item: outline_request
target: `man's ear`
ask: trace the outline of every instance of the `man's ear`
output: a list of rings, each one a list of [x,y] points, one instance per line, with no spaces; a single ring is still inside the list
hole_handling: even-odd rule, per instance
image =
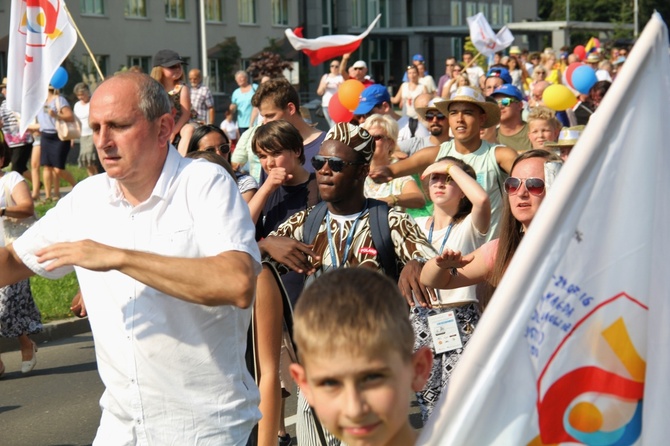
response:
[[[412,387],[412,391],[418,392],[423,389],[429,377],[432,368],[433,358],[432,350],[427,347],[422,347],[413,354],[412,359],[413,374]]]
[[[297,113],[297,108],[295,104],[291,102],[289,102],[286,107],[286,110],[291,117]]]
[[[166,146],[169,142],[170,136],[174,127],[175,122],[173,117],[171,113],[166,113],[159,117],[157,122],[158,128],[158,138],[160,146]]]
[[[292,363],[289,367],[290,375],[305,397],[307,401],[310,406],[312,405],[312,394],[311,389],[307,381],[305,369],[303,366],[297,363]]]

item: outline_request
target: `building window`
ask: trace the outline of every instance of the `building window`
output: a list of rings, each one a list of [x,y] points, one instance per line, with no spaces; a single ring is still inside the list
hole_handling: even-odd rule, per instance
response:
[[[454,26],[460,26],[462,23],[461,14],[462,6],[462,2],[460,1],[451,1],[451,25]]]
[[[478,6],[478,12],[481,12],[487,19],[488,21],[489,17],[489,4],[487,3],[479,3]]]
[[[128,56],[127,68],[132,68],[130,67],[136,66],[140,67],[144,73],[150,73],[152,68],[152,61],[150,56]]]
[[[223,22],[223,9],[221,0],[205,0],[205,15],[206,21],[213,22]]]
[[[288,25],[288,0],[272,0],[272,25]]]
[[[466,3],[466,17],[471,17],[477,14],[477,4],[478,3],[469,1],[467,2]]]
[[[491,18],[490,23],[493,25],[499,25],[500,23],[500,9],[498,4],[491,4]]]
[[[463,48],[462,39],[459,37],[455,37],[451,39],[452,43],[452,53],[451,53],[458,61],[462,60],[462,56]]]
[[[103,0],[80,0],[80,10],[82,14],[100,15],[104,15],[104,9]]]
[[[322,35],[332,35],[332,8],[333,8],[331,0],[322,0]]]
[[[98,81],[102,81],[102,79],[99,79],[99,75],[94,63],[89,54],[82,55],[82,65],[83,73],[89,75],[93,75]],[[96,61],[103,75],[103,76],[107,77],[109,61],[109,55],[96,55]]]
[[[146,7],[145,0],[125,0],[124,13],[125,17],[140,18],[146,18]]]
[[[185,19],[185,11],[184,0],[166,0],[165,3],[166,18],[170,19],[183,20]]]
[[[352,27],[367,28],[370,24],[377,16],[378,14],[383,13],[379,23],[379,27],[387,27],[388,20],[387,17],[390,13],[387,0],[352,0]]]
[[[503,14],[502,18],[503,20],[502,24],[507,24],[513,22],[513,9],[512,5],[503,5]]]
[[[238,0],[238,4],[239,24],[256,24],[255,4],[255,0]]]

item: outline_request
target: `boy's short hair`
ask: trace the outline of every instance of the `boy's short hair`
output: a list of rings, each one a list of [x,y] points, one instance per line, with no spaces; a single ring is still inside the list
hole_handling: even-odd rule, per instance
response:
[[[290,83],[286,78],[274,78],[262,83],[258,88],[252,98],[252,105],[258,108],[264,100],[271,100],[274,106],[283,110],[292,102],[295,106],[296,110],[300,110],[300,101],[298,92]]]
[[[547,121],[552,128],[556,130],[561,130],[562,126],[561,122],[555,117],[555,112],[547,107],[543,106],[538,106],[532,108],[529,113],[527,119],[527,124],[535,120],[542,120]]]
[[[260,149],[272,155],[277,155],[286,150],[292,151],[299,154],[299,160],[301,164],[305,164],[304,145],[304,141],[298,130],[291,124],[284,120],[272,121],[260,126],[256,129],[252,138],[252,152],[258,156]]]
[[[408,306],[395,283],[382,273],[363,267],[337,269],[324,274],[303,291],[297,302],[294,315],[294,338],[301,363],[311,355],[347,351],[353,354],[372,355],[377,352],[397,351],[404,361],[411,361],[414,344],[414,334],[409,318]]]

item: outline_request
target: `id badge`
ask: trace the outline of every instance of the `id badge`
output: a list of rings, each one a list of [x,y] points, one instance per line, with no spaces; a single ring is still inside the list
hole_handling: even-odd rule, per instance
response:
[[[437,354],[443,353],[464,347],[463,346],[455,316],[454,311],[449,311],[435,315],[429,316],[428,319],[429,328],[431,335],[435,352]]]

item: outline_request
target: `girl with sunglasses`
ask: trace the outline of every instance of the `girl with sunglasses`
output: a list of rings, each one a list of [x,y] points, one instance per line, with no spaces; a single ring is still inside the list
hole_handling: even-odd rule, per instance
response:
[[[485,243],[487,234],[490,229],[491,209],[490,200],[485,190],[477,183],[475,170],[462,160],[447,156],[438,161],[437,170],[424,176],[424,187],[428,192],[434,206],[433,215],[429,217],[417,217],[416,222],[437,252],[441,253],[447,248],[464,252],[472,252]],[[431,307],[414,306],[411,310],[410,317],[415,333],[415,350],[425,346],[432,349],[434,356],[432,371],[428,382],[421,391],[416,394],[424,422],[429,418],[442,390],[448,383],[451,373],[478,323],[481,314],[476,295],[476,285],[450,290],[437,290]],[[431,320],[441,317],[452,310],[457,321],[462,347],[443,351],[436,346],[431,335]]]
[[[226,162],[230,163],[230,142],[224,131],[218,127],[213,125],[204,125],[196,128],[190,139],[186,154],[199,151],[212,152],[224,158]],[[254,179],[249,175],[238,172],[235,172],[235,177],[241,194],[245,202],[249,203],[258,189],[258,185]]]
[[[425,206],[424,194],[411,176],[404,176],[382,184],[375,183],[370,177],[366,178],[364,192],[366,197],[385,201],[389,207],[395,207],[398,211],[406,208],[417,209]],[[370,164],[371,169],[380,166],[385,166],[397,160],[392,155],[397,150],[398,124],[394,119],[387,115],[373,114],[360,126],[369,131],[375,142],[375,147],[373,157]]]
[[[510,261],[535,215],[546,194],[544,171],[545,161],[561,161],[556,155],[544,150],[531,150],[521,154],[514,162],[510,171],[510,176],[505,180],[504,187],[508,199],[503,199],[503,208],[501,217],[499,238],[485,244],[471,254],[464,255],[460,251],[447,248],[436,257],[428,262],[422,270],[421,281],[425,285],[441,289],[451,289],[483,283],[488,285],[485,293],[479,296],[480,305],[485,308],[493,292],[499,283]],[[425,170],[424,175],[438,170],[439,166],[434,165]]]

